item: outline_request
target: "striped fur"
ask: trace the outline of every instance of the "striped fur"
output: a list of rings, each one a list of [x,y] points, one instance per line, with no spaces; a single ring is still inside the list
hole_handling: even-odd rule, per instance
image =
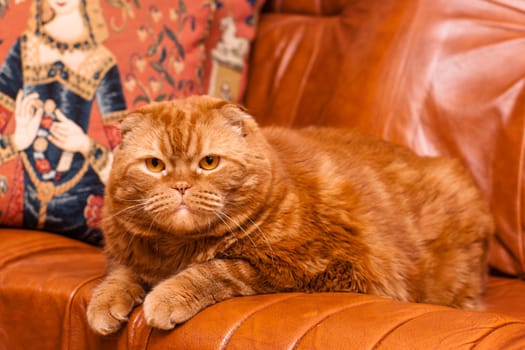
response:
[[[203,96],[149,105],[130,114],[121,122],[122,142],[117,150],[106,194],[104,228],[107,255],[110,263],[109,275],[95,290],[88,309],[88,319],[92,329],[104,335],[118,330],[134,306],[144,301],[144,314],[149,325],[168,330],[190,318],[206,306],[234,296],[293,291],[343,291],[375,294],[406,301],[434,303],[469,309],[479,308],[486,271],[487,247],[494,226],[488,209],[465,170],[452,159],[418,157],[408,150],[349,130],[260,128],[242,108],[217,99]],[[221,157],[218,167],[210,170],[203,169],[198,162],[210,155]],[[145,163],[153,157],[166,166],[152,171]]]

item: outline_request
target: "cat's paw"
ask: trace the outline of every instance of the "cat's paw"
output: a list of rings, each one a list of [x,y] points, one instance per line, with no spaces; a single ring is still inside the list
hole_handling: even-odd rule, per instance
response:
[[[184,298],[173,291],[166,288],[155,288],[146,296],[143,307],[144,316],[148,325],[152,327],[167,330],[174,328],[178,324],[183,323],[195,315],[200,309],[198,308],[192,307],[192,303],[185,300]]]
[[[87,310],[87,319],[90,326],[94,331],[102,335],[107,335],[118,331],[123,323],[127,321],[128,317],[134,306],[139,304],[143,301],[144,293],[142,289],[130,290],[123,292],[106,292],[96,291],[89,304]]]

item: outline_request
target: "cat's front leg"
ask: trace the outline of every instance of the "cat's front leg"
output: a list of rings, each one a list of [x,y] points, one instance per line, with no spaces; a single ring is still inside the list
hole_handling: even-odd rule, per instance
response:
[[[165,330],[171,329],[178,324],[186,321],[206,307],[218,302],[235,296],[248,295],[264,292],[265,288],[258,282],[258,275],[253,267],[247,262],[240,260],[225,260],[217,259],[202,263],[193,265],[157,285],[146,297],[144,303],[144,314],[148,325]]]
[[[107,276],[94,291],[87,309],[87,317],[90,327],[96,332],[100,334],[105,335],[116,332],[120,328],[122,323],[126,322],[130,313],[134,307],[142,302],[144,298],[145,292],[136,275],[128,268],[124,266],[118,266],[110,271]]]

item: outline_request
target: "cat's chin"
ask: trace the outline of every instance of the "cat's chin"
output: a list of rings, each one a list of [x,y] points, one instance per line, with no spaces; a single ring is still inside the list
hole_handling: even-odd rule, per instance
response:
[[[171,221],[171,226],[180,231],[190,231],[195,228],[196,223],[196,219],[195,215],[189,208],[185,206],[181,206],[175,210],[176,211],[172,214]]]
[[[198,213],[186,206],[182,205],[177,208],[174,212],[170,213],[169,217],[159,221],[158,224],[171,234],[182,237],[191,237],[195,235],[202,235],[203,230],[206,230],[209,226],[209,220],[204,216]]]

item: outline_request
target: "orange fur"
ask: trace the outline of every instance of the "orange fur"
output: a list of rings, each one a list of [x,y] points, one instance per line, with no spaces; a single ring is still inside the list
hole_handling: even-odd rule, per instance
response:
[[[405,301],[434,303],[469,309],[478,309],[486,272],[487,246],[493,227],[491,215],[466,171],[456,161],[442,158],[418,157],[408,149],[348,130],[313,128],[298,130],[279,128],[259,128],[254,120],[239,107],[217,99],[202,96],[146,106],[129,115],[122,123],[122,143],[116,152],[106,195],[104,228],[107,255],[111,264],[108,276],[95,290],[88,309],[88,320],[93,329],[104,335],[116,331],[135,305],[144,301],[144,314],[148,323],[156,328],[169,329],[191,317],[206,306],[234,296],[287,291],[344,291],[375,294]],[[210,155],[221,157],[218,167],[212,170],[201,169],[198,162]],[[150,171],[144,161],[155,158],[166,167],[161,171]]]

